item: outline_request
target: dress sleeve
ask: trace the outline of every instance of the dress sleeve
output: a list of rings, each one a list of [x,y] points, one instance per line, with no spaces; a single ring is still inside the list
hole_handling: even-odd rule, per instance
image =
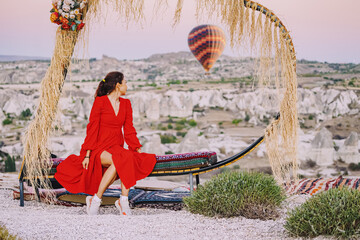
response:
[[[124,137],[127,144],[129,148],[129,150],[134,151],[138,148],[142,147],[137,137],[137,133],[133,125],[133,116],[132,108],[130,100],[126,100],[127,104],[126,109],[126,113],[124,127]]]
[[[100,98],[96,97],[93,104],[90,114],[89,121],[86,132],[86,137],[82,146],[83,149],[88,150],[92,150],[96,148],[97,144],[97,139],[99,130],[100,116],[102,106],[102,102]]]

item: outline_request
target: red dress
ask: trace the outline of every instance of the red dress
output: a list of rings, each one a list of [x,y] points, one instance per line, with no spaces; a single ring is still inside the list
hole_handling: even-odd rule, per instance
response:
[[[57,167],[57,171],[55,175],[56,180],[67,190],[72,193],[85,193],[93,195],[97,192],[103,173],[107,170],[101,166],[100,156],[103,151],[107,151],[112,154],[112,157],[118,176],[127,189],[135,185],[137,180],[147,177],[152,171],[156,163],[155,154],[139,153],[135,151],[137,147],[142,147],[136,135],[137,133],[133,125],[131,101],[120,97],[120,103],[118,115],[116,116],[109,98],[106,96],[96,97],[92,107],[87,127],[86,136],[81,148],[80,156],[73,154],[69,156]],[[82,165],[87,150],[91,150],[88,169],[84,169]],[[124,137],[129,149],[129,150],[123,148],[124,142]],[[123,136],[122,127],[125,131]]]

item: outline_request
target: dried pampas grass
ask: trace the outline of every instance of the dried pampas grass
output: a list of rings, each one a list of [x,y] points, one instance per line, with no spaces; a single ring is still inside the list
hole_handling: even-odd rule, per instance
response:
[[[24,148],[25,176],[30,182],[33,187],[38,188],[49,188],[49,183],[46,178],[40,176],[47,176],[51,168],[52,164],[50,160],[50,152],[48,148],[48,140],[54,129],[53,123],[56,117],[58,107],[58,103],[61,95],[65,77],[69,66],[78,35],[77,32],[61,30],[59,28],[56,34],[56,41],[54,54],[47,72],[41,83],[39,104],[34,118],[26,130],[23,142]]]
[[[280,118],[272,122],[266,129],[265,138],[268,156],[275,177],[280,184],[293,179],[297,180],[297,143],[298,139],[297,132],[298,126],[296,101],[297,99],[296,56],[290,35],[286,28],[273,12],[261,5],[252,1],[246,0],[242,1],[230,0],[198,0],[198,10],[202,5],[207,11],[202,10],[202,14],[211,14],[214,12],[220,13],[220,18],[230,35],[230,40],[231,46],[238,47],[244,43],[248,43],[248,47],[259,54],[258,79],[260,87],[275,87],[278,95]]]

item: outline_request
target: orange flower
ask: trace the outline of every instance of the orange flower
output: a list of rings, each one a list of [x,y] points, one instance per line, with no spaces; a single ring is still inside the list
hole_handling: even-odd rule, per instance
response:
[[[65,18],[62,18],[61,22],[64,24],[68,24],[69,21]]]
[[[78,31],[82,29],[83,28],[85,24],[84,23],[80,23],[77,27],[77,29]]]
[[[62,24],[62,28],[63,30],[67,30],[71,28],[70,27],[68,24]]]
[[[57,20],[59,16],[60,15],[56,12],[53,12],[50,16],[50,18],[51,22],[55,23]]]
[[[58,11],[57,7],[53,4],[52,3],[54,11],[57,12],[58,12]]]

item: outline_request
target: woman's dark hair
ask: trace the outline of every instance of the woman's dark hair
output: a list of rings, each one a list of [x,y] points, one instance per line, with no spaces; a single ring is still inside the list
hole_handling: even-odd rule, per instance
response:
[[[113,72],[109,72],[104,79],[105,80],[101,80],[99,84],[94,97],[107,95],[108,94],[112,92],[115,88],[117,83],[122,84],[124,77],[123,73],[115,71]]]

